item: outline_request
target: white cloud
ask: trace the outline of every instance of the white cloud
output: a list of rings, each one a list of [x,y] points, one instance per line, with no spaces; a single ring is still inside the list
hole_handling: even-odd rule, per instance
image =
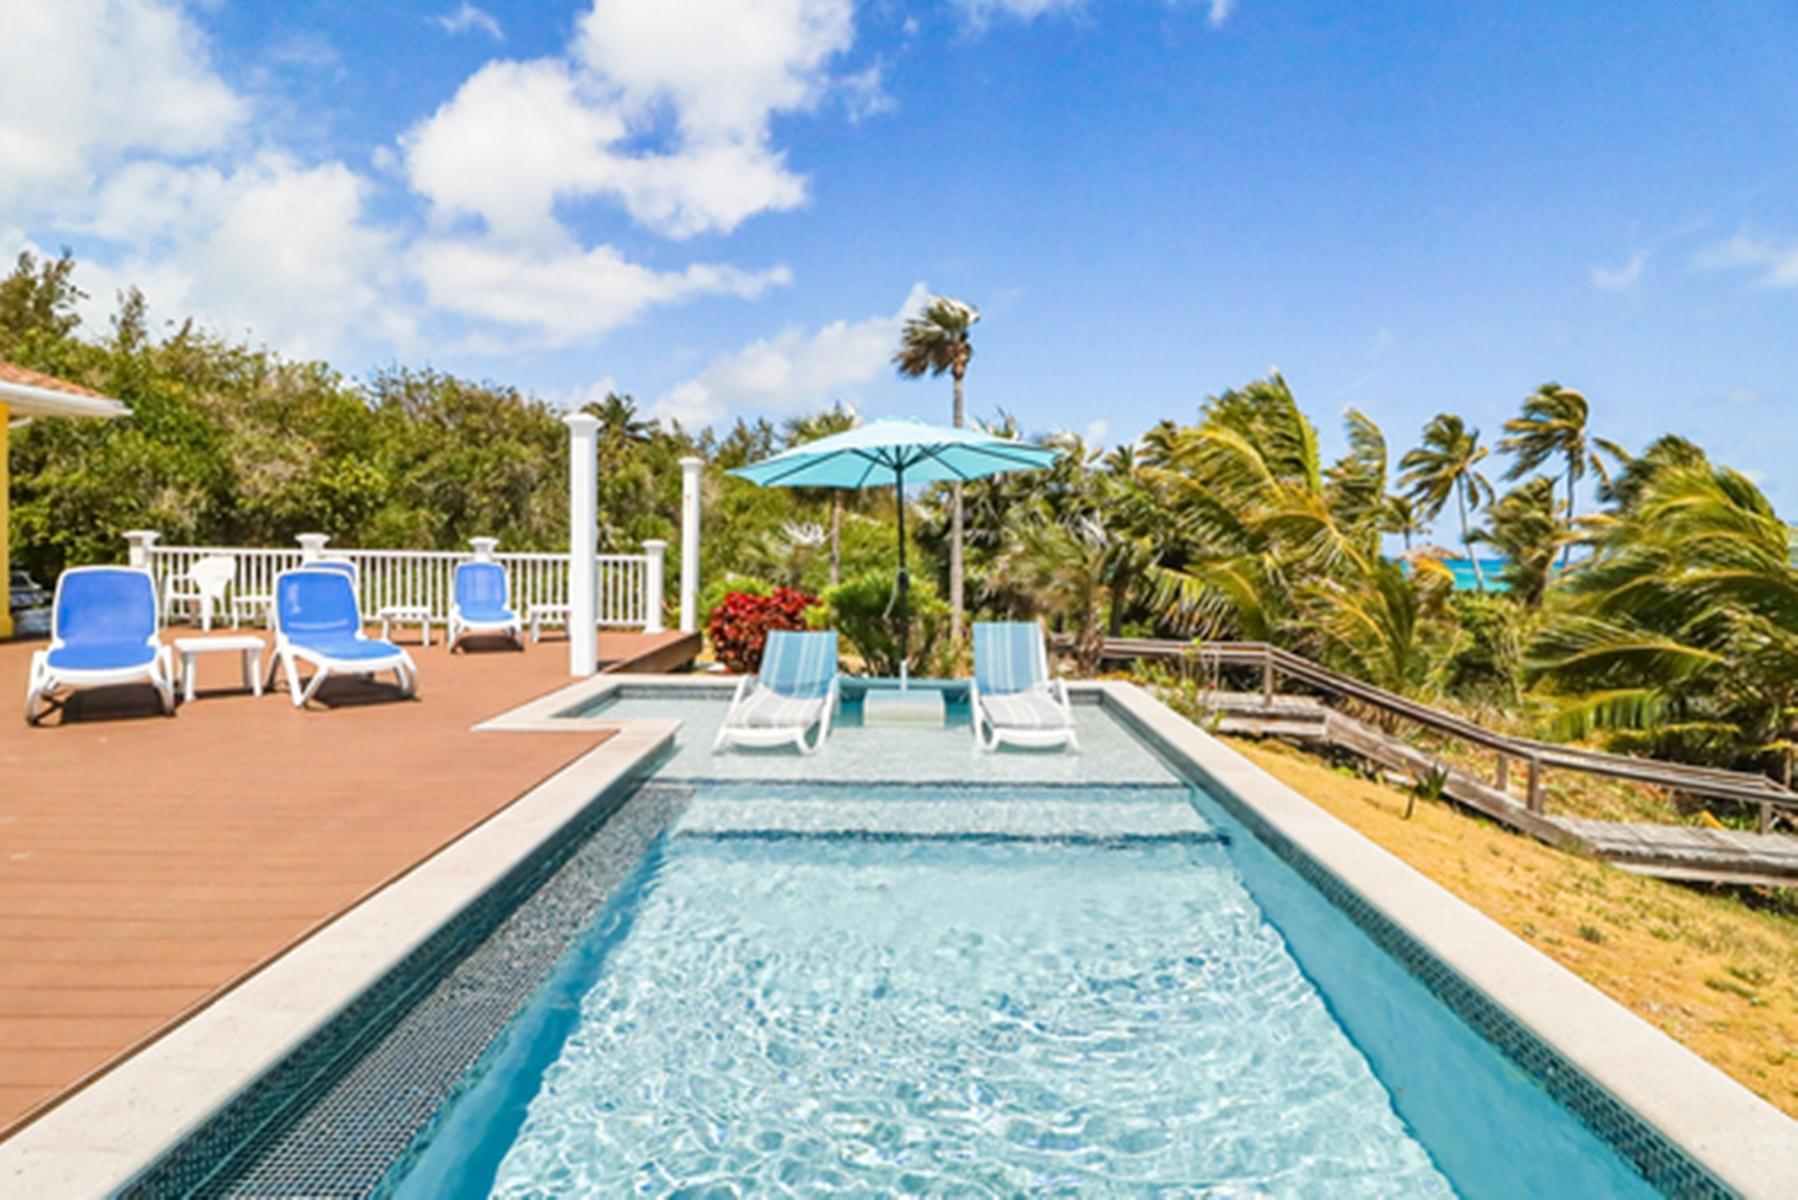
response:
[[[467,0],[463,2],[453,11],[430,18],[449,34],[454,35],[470,32],[481,32],[496,41],[504,41],[504,32],[498,20],[490,14]]]
[[[977,29],[984,28],[994,17],[1005,16],[1026,21],[1053,14],[1078,11],[1084,7],[1086,0],[955,0],[968,24]],[[1213,28],[1221,28],[1235,7],[1235,0],[1205,0],[1208,24]],[[908,36],[916,32],[914,23],[908,18],[904,31]],[[1169,7],[1178,7],[1183,0],[1167,0]]]
[[[1031,20],[1050,13],[1071,11],[1081,7],[1083,0],[956,0],[970,22],[977,26],[983,25],[996,16],[1003,15],[1026,20]]]
[[[412,333],[412,318],[391,298],[398,285],[394,238],[366,219],[367,183],[339,162],[306,167],[279,153],[266,152],[229,171],[209,166],[138,163],[115,175],[94,200],[89,228],[133,248],[111,267],[82,263],[81,277],[96,306],[108,312],[117,290],[136,282],[159,317],[193,316],[226,335],[245,332],[296,355],[329,355],[368,335],[404,340]]]
[[[1097,418],[1088,423],[1084,433],[1083,440],[1089,448],[1101,448],[1106,446],[1110,431],[1109,422],[1103,418]]]
[[[604,0],[593,7],[580,21],[575,58],[613,88],[635,116],[669,105],[684,136],[700,143],[720,138],[750,140],[765,136],[770,115],[812,107],[826,87],[828,60],[849,48],[854,36],[851,0]]]
[[[412,264],[432,304],[443,309],[520,330],[549,345],[562,345],[603,334],[638,317],[646,309],[708,295],[730,295],[749,299],[791,280],[784,267],[755,273],[724,265],[694,264],[679,272],[659,272],[626,260],[611,246],[555,253],[501,246],[488,239],[430,239],[413,247]]]
[[[1701,250],[1695,258],[1696,265],[1703,269],[1717,270],[1748,269],[1757,271],[1759,284],[1766,287],[1781,288],[1798,286],[1798,242],[1782,240],[1745,228],[1727,240]]]
[[[1639,250],[1632,253],[1625,263],[1617,267],[1595,266],[1591,272],[1591,281],[1594,287],[1600,290],[1614,292],[1631,291],[1639,284],[1646,271],[1650,256],[1648,252]]]
[[[553,215],[556,202],[591,187],[590,179],[607,146],[625,136],[625,125],[617,113],[584,104],[568,67],[555,60],[490,62],[464,83],[453,99],[405,137],[406,164],[412,186],[446,214],[478,213],[492,233],[511,240],[539,242],[561,241],[565,234]]]
[[[896,109],[896,101],[885,88],[883,67],[877,63],[858,73],[843,77],[838,84],[849,120],[858,122]]]
[[[193,155],[222,147],[246,116],[246,105],[211,71],[204,41],[177,6],[156,0],[58,0],[54,3],[7,3],[4,11],[5,41],[12,49],[0,78],[0,222],[54,212],[92,186],[95,177],[127,152],[161,155]]]
[[[432,205],[433,224],[420,235],[373,215],[375,180],[337,161],[302,161],[271,133],[272,112],[241,97],[214,71],[199,28],[176,0],[0,1],[8,43],[32,47],[0,74],[0,229],[14,246],[56,245],[65,234],[85,238],[79,280],[93,295],[88,315],[104,318],[121,286],[141,283],[155,318],[195,315],[227,336],[247,333],[293,355],[411,344],[421,324],[464,345],[499,350],[570,343],[604,334],[656,307],[712,295],[752,298],[791,281],[786,267],[751,270],[713,261],[659,268],[630,261],[611,245],[584,246],[557,217],[561,204],[610,198],[643,225],[672,237],[731,230],[755,214],[803,205],[807,186],[774,143],[769,125],[777,115],[810,109],[837,86],[831,66],[854,40],[852,0],[607,0],[586,12],[564,57],[487,64],[466,79],[453,97],[376,163],[377,176],[396,175]],[[443,0],[445,30],[502,33],[480,7]],[[852,110],[877,108],[884,99],[877,66],[841,85]]]
[[[555,214],[558,204],[603,196],[617,201],[641,224],[672,238],[732,230],[756,213],[795,209],[807,200],[806,180],[790,170],[771,140],[770,121],[778,114],[812,108],[831,85],[828,65],[854,41],[851,0],[612,0],[596,4],[581,20],[569,57],[488,64],[404,140],[411,184],[445,216],[475,215],[497,236],[543,244],[562,235]],[[853,87],[868,96],[868,81],[859,75]]]
[[[836,400],[885,373],[905,319],[920,307],[930,293],[918,282],[895,312],[854,322],[838,320],[809,333],[794,326],[713,360],[699,375],[676,386],[654,403],[649,415],[662,420],[678,420],[690,429],[710,425],[738,411],[791,412],[818,407]]]

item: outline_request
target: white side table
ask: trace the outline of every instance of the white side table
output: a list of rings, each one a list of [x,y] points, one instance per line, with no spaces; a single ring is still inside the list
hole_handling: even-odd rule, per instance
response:
[[[192,702],[195,698],[195,683],[198,656],[205,653],[237,652],[241,655],[244,686],[257,696],[262,695],[263,687],[260,666],[264,641],[250,634],[215,637],[184,637],[175,639],[173,645],[179,659],[184,702]]]
[[[389,640],[390,629],[394,624],[417,623],[421,629],[421,645],[431,646],[432,611],[428,605],[390,605],[380,608],[377,615],[381,623],[381,640]]]
[[[533,603],[528,610],[528,621],[531,631],[531,639],[534,644],[541,641],[541,627],[545,622],[566,625],[570,612],[570,606],[566,604]]]

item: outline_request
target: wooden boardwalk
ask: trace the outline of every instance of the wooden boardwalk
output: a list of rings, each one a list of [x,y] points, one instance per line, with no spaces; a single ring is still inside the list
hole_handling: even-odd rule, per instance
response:
[[[447,655],[441,642],[414,652],[422,676],[418,701],[398,701],[391,689],[350,680],[328,683],[313,711],[297,712],[283,694],[253,698],[237,691],[236,656],[202,657],[199,696],[172,718],[154,715],[153,695],[143,686],[80,695],[67,713],[33,729],[15,711],[0,721],[0,1134],[210,1002],[264,963],[502,808],[607,735],[588,733],[470,733],[470,725],[568,683],[565,643]],[[614,665],[666,671],[691,660],[698,643],[693,635],[600,634],[600,653]],[[43,643],[0,643],[0,696],[22,705],[29,653]]]
[[[1329,744],[1410,780],[1425,778],[1432,770],[1443,770],[1445,796],[1547,843],[1597,857],[1634,872],[1683,881],[1781,886],[1798,886],[1798,839],[1788,835],[1572,817],[1535,810],[1508,790],[1457,769],[1450,769],[1411,744],[1346,715],[1311,697],[1253,693],[1220,691],[1206,695],[1218,716],[1218,732],[1250,736],[1270,736]]]

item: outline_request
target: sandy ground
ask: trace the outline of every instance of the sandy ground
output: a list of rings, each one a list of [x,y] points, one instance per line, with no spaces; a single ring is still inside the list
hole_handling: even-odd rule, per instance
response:
[[[1779,1107],[1798,1118],[1798,917],[1754,908],[1732,896],[1648,879],[1548,847],[1443,804],[1420,800],[1407,821],[1405,792],[1354,775],[1281,743],[1226,739],[1265,769],[1501,923]]]

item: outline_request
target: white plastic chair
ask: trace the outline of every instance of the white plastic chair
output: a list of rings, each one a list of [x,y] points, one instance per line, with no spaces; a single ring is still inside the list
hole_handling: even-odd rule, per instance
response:
[[[214,613],[223,607],[228,590],[235,581],[237,568],[236,557],[229,555],[208,555],[195,562],[186,573],[167,577],[164,593],[164,616],[165,622],[178,605],[190,613],[197,613],[202,630],[211,631]]]

